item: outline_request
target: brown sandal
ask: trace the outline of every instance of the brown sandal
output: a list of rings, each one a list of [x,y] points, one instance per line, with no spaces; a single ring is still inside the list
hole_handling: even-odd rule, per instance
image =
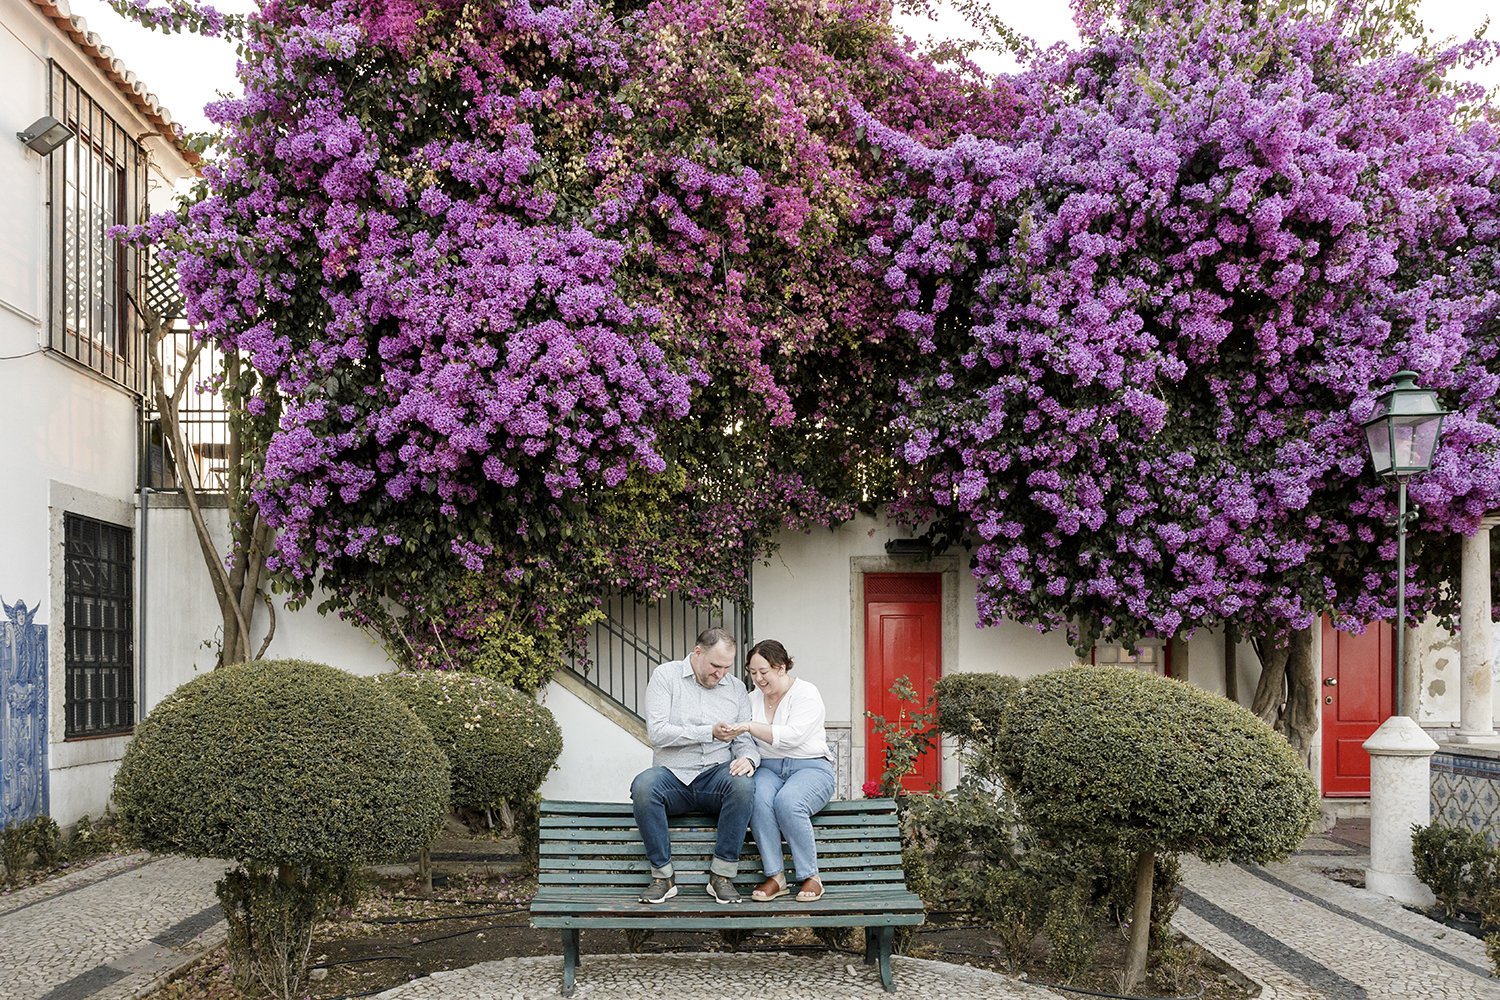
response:
[[[790,891],[783,880],[776,876],[772,876],[767,879],[751,893],[751,898],[756,901],[767,902],[785,895]]]
[[[800,902],[811,902],[822,898],[824,894],[824,886],[816,875],[803,881],[799,891],[796,896],[796,900]]]

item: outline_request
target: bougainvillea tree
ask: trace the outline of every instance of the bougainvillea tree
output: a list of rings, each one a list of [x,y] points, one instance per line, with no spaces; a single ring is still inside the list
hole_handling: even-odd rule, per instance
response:
[[[240,23],[242,97],[210,106],[221,153],[205,171],[206,196],[178,219],[158,220],[143,236],[166,246],[203,335],[247,356],[261,379],[249,406],[274,427],[256,503],[278,534],[272,566],[298,596],[321,581],[335,606],[381,629],[400,651],[422,661],[436,648],[554,630],[607,584],[704,600],[743,593],[746,563],[784,526],[832,521],[879,497],[892,448],[890,372],[912,348],[905,338],[886,339],[895,312],[876,275],[855,265],[885,176],[875,153],[857,143],[852,107],[869,107],[900,130],[937,143],[967,131],[993,134],[1009,103],[967,71],[941,72],[895,43],[884,4],[790,0],[737,4],[692,0],[648,4],[270,1]],[[166,5],[118,3],[145,21],[218,32],[224,19],[185,0]]]
[[[1349,626],[1391,613],[1390,492],[1367,475],[1357,425],[1394,371],[1411,367],[1454,408],[1438,467],[1412,490],[1425,509],[1414,549],[1411,612],[1444,611],[1445,545],[1500,500],[1495,458],[1497,142],[1492,115],[1444,78],[1482,46],[1401,52],[1360,5],[1197,3],[1080,6],[1083,45],[1042,51],[1014,79],[940,70],[894,42],[885,2],[432,3],[269,2],[242,23],[244,97],[212,108],[222,133],[203,201],[142,235],[171,246],[196,324],[252,360],[271,442],[257,503],[278,531],[277,572],[300,594],[320,579],[339,608],[378,624],[420,661],[450,641],[494,650],[582,619],[592,591],[609,584],[707,599],[740,592],[745,562],[785,526],[831,521],[900,492],[899,510],[973,543],[981,622],[1010,619],[1125,640],[1234,621],[1275,636],[1328,611]],[[183,0],[164,8],[121,2],[143,16],[217,31],[220,19]]]
[[[1318,17],[1290,6],[1200,2],[1187,5],[1132,5],[1123,19],[1082,18],[1084,45],[1045,52],[1013,81],[1020,118],[1012,135],[929,146],[867,119],[872,140],[904,165],[889,238],[880,242],[885,281],[905,306],[897,322],[917,340],[925,361],[903,384],[910,508],[974,542],[980,620],[1083,625],[1083,639],[1170,636],[1226,621],[1281,634],[1328,610],[1349,626],[1393,613],[1392,491],[1371,476],[1358,424],[1396,370],[1410,367],[1452,407],[1437,467],[1413,487],[1428,538],[1469,529],[1500,501],[1496,440],[1496,230],[1500,153],[1494,121],[1463,110],[1475,92],[1434,85],[1461,60],[1483,55],[1478,43],[1423,55],[1375,51],[1361,41],[1361,4],[1335,4]],[[1410,606],[1418,616],[1452,599],[1432,585],[1440,565],[1417,543]]]

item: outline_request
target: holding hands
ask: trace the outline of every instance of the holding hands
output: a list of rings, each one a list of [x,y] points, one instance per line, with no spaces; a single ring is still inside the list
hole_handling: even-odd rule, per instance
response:
[[[748,722],[736,723],[719,722],[713,726],[713,739],[728,742],[739,736],[749,732],[750,725]]]

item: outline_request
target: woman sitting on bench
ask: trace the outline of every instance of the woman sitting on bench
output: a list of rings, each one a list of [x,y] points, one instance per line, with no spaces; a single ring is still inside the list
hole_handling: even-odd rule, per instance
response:
[[[736,725],[735,731],[755,737],[762,760],[755,773],[755,798],[749,826],[761,855],[766,880],[750,894],[755,901],[771,901],[789,892],[780,846],[784,836],[800,886],[795,898],[803,903],[820,899],[825,891],[819,877],[816,843],[810,818],[829,802],[835,789],[835,776],[824,726],[826,711],[821,695],[812,683],[789,676],[794,663],[781,642],[769,639],[758,642],[748,651],[747,664],[753,688],[750,694],[753,721]]]

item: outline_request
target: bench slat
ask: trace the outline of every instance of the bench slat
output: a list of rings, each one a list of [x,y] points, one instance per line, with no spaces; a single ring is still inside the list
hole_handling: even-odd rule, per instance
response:
[[[633,809],[631,802],[587,802],[546,799],[540,804],[541,814],[578,815],[632,815]],[[895,813],[896,802],[888,797],[887,798],[830,801],[819,815],[841,813]]]
[[[641,888],[649,881],[648,872],[643,868],[639,872],[622,874],[617,871],[547,871],[538,875],[538,884],[543,885],[623,885]],[[905,888],[904,874],[899,868],[876,870],[822,870],[823,880],[827,886],[841,886],[856,882]],[[707,880],[708,865],[690,867],[673,863],[678,885],[702,884]],[[734,882],[754,887],[764,880],[758,868],[751,870],[742,867]]]
[[[540,854],[545,857],[586,855],[604,857],[610,856],[633,857],[645,857],[645,848],[638,838],[632,841],[577,843],[568,842],[544,841],[540,844]],[[875,853],[900,852],[901,845],[898,839],[843,841],[837,851],[825,851],[820,843],[818,852],[820,863],[825,854],[831,855],[846,853],[864,855]],[[693,853],[693,841],[681,841],[673,837],[674,855]],[[712,840],[704,839],[700,841],[704,853],[712,849]]]
[[[652,916],[634,916],[611,914],[596,917],[587,915],[535,915],[531,923],[538,928],[585,928],[594,927],[616,929],[643,928],[663,930],[688,930],[715,931],[725,929],[760,929],[802,926],[852,927],[861,926],[900,926],[921,924],[926,917],[921,913],[867,914],[792,914],[770,917],[735,913],[677,917],[665,913]]]
[[[572,829],[547,831],[545,838],[550,842],[565,844],[582,844],[640,840],[640,832],[633,823],[627,827],[611,829]],[[899,838],[899,831],[894,823],[885,828],[866,825],[852,826],[815,826],[816,836],[819,846],[825,843],[836,844],[843,841],[868,839],[877,834],[883,839]],[[692,826],[673,829],[670,834],[674,843],[716,840],[717,828]]]
[[[619,872],[623,878],[649,871],[643,851],[635,858],[560,858],[549,855],[542,855],[541,871],[600,870]],[[819,857],[819,870],[835,870],[847,868],[871,868],[886,867],[898,870],[903,860],[900,854],[892,852],[885,854]],[[695,859],[700,867],[707,867],[707,854],[696,859],[673,855],[673,869],[681,866],[690,871]],[[743,869],[749,871],[759,868],[759,856],[742,854],[740,862]]]
[[[632,830],[637,827],[632,813],[610,816],[546,815],[540,819],[540,829],[558,831],[571,829]],[[843,812],[837,813],[820,812],[811,819],[814,827],[877,827],[885,825],[895,828],[898,824],[894,813],[864,814]],[[713,828],[702,816],[686,815],[669,817],[669,826],[674,830],[693,827]]]
[[[660,904],[646,904],[619,890],[603,891],[582,887],[564,889],[554,888],[538,893],[532,904],[532,913],[623,913],[641,915],[656,913],[699,912],[712,915],[722,915],[734,907],[749,907],[762,916],[772,917],[796,913],[857,912],[891,913],[920,911],[923,907],[921,900],[912,894],[883,891],[859,890],[846,886],[837,892],[829,891],[822,900],[802,903],[789,896],[767,903],[749,901],[739,904],[720,904],[703,892],[680,893],[677,897]]]

